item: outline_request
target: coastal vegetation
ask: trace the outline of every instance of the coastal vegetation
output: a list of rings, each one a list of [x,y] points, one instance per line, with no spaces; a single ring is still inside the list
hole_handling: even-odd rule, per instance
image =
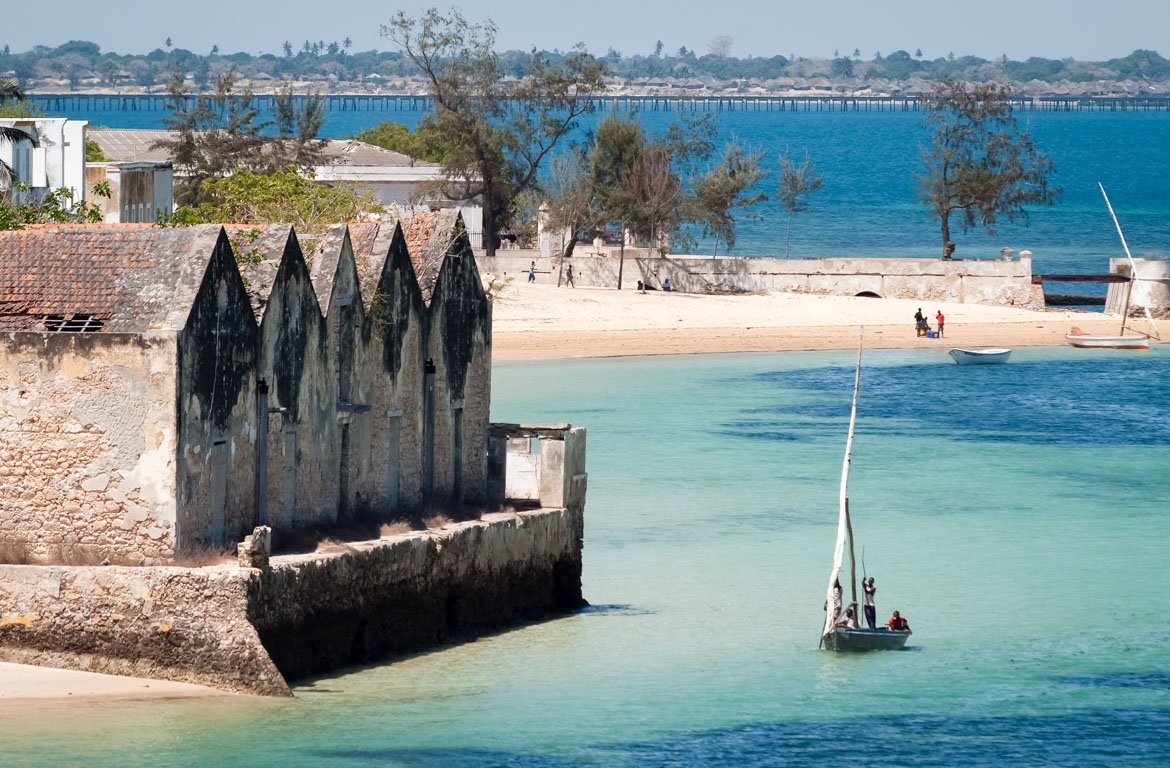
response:
[[[162,121],[172,132],[172,137],[161,139],[155,145],[167,150],[173,159],[177,180],[174,198],[179,205],[197,206],[208,198],[203,188],[207,182],[229,176],[239,170],[271,173],[291,167],[307,170],[319,160],[324,142],[316,138],[324,119],[324,105],[320,95],[311,92],[297,103],[290,85],[277,94],[273,120],[261,119],[261,111],[255,106],[251,87],[240,85],[238,74],[233,68],[219,74],[213,92],[190,97],[182,73],[176,68],[168,88],[168,107],[172,113]]]
[[[1031,138],[1019,125],[1013,116],[1010,87],[993,83],[971,85],[950,80],[936,82],[932,94],[922,99],[923,122],[931,135],[931,142],[924,152],[925,171],[921,179],[921,199],[939,219],[943,259],[950,258],[954,248],[950,233],[950,216],[959,213],[965,231],[980,224],[992,234],[999,216],[1011,221],[1017,218],[1028,219],[1027,205],[1052,205],[1060,195],[1060,189],[1050,185],[1048,179],[1053,170],[1053,162],[1037,150]]]
[[[1126,56],[1100,61],[1031,57],[1018,61],[1002,57],[988,59],[949,51],[926,57],[920,49],[865,52],[858,49],[829,56],[790,53],[736,58],[731,52],[733,40],[715,38],[703,56],[683,46],[671,53],[660,40],[648,45],[648,53],[622,53],[611,48],[597,58],[609,71],[609,83],[651,88],[722,83],[729,87],[788,78],[824,78],[838,81],[955,79],[976,82],[997,81],[1089,84],[1134,81],[1160,82],[1170,80],[1170,61],[1155,51],[1138,49]],[[0,77],[14,77],[39,89],[85,88],[146,90],[165,87],[176,67],[183,71],[193,91],[213,91],[218,75],[233,68],[259,88],[290,80],[310,83],[332,90],[367,90],[414,93],[426,77],[421,67],[402,50],[351,51],[351,40],[286,42],[279,53],[222,52],[217,45],[202,53],[178,46],[168,37],[164,44],[145,53],[104,52],[97,43],[77,39],[55,47],[39,45],[23,52],[13,52],[8,45],[0,47]],[[506,77],[519,78],[538,59],[559,65],[579,52],[509,50],[496,53],[499,71]]]
[[[445,178],[439,191],[451,201],[477,200],[483,207],[483,246],[488,256],[495,255],[499,234],[511,224],[517,212],[515,203],[525,192],[538,187],[540,166],[561,140],[577,128],[577,119],[591,107],[585,96],[601,88],[604,69],[594,57],[578,49],[555,60],[533,51],[521,78],[515,85],[506,82],[507,73],[495,48],[495,26],[489,21],[475,25],[468,23],[456,9],[445,15],[432,8],[415,20],[400,10],[380,32],[398,46],[422,75],[435,105],[422,119],[421,128],[439,137],[446,148]]]

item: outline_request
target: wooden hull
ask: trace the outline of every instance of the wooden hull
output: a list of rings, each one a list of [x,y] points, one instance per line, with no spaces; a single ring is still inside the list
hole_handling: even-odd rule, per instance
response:
[[[1012,350],[1005,348],[994,348],[973,350],[956,348],[950,350],[949,354],[958,365],[978,365],[1001,364],[1007,362]]]
[[[854,629],[836,628],[834,632],[824,637],[824,646],[826,650],[841,652],[855,652],[881,650],[899,650],[903,649],[911,633],[907,631],[897,631],[886,629]]]
[[[1082,334],[1066,334],[1066,339],[1070,345],[1076,348],[1130,349],[1149,350],[1149,338],[1145,336],[1097,336]]]

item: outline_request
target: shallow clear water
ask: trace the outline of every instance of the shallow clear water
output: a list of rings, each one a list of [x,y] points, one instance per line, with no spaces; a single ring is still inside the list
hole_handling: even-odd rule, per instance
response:
[[[1160,765],[1170,753],[1170,619],[1166,612],[1170,445],[1170,349],[1145,353],[1022,349],[1005,366],[957,367],[940,350],[866,352],[850,502],[867,572],[877,578],[879,616],[900,608],[915,629],[909,651],[849,656],[816,651],[823,593],[835,533],[836,495],[852,379],[851,352],[612,359],[496,366],[493,420],[569,421],[589,428],[585,582],[588,611],[465,645],[301,685],[296,700],[33,706],[0,722],[5,764],[521,766],[809,765],[833,755],[888,765]]]

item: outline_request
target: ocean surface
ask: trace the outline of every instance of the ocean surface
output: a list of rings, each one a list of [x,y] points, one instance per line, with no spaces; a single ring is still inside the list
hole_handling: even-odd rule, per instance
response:
[[[936,257],[942,252],[939,226],[919,200],[917,177],[923,173],[921,153],[928,140],[917,112],[781,112],[729,111],[715,113],[718,144],[733,138],[762,153],[768,176],[759,188],[772,199],[738,216],[738,236],[732,255],[811,257],[899,256]],[[1096,183],[1105,184],[1134,255],[1153,254],[1164,258],[1170,250],[1170,185],[1165,170],[1170,164],[1170,112],[1018,112],[1018,121],[1056,165],[1051,181],[1064,192],[1057,206],[1032,209],[1029,223],[1001,221],[994,235],[980,228],[964,234],[958,217],[952,218],[952,239],[957,243],[956,258],[994,258],[1003,247],[1034,252],[1036,273],[1107,273],[1109,258],[1125,255]],[[789,216],[775,200],[780,155],[788,151],[799,160],[807,153],[823,178],[824,188],[806,199],[811,209],[792,218],[790,249],[785,250]],[[327,137],[349,137],[386,119],[416,126],[422,111],[330,111],[322,132]],[[61,113],[99,125],[117,128],[161,128],[166,111],[90,110]],[[638,115],[650,136],[660,135],[680,113],[644,111]],[[1103,295],[1103,286],[1057,286],[1057,292]],[[580,137],[603,116],[593,113],[583,120]],[[716,244],[701,240],[697,251],[712,254]]]
[[[389,664],[318,679],[297,687],[295,699],[31,704],[0,719],[3,765],[178,765],[570,768],[580,766],[820,766],[835,758],[860,765],[937,766],[1162,766],[1170,757],[1170,565],[1170,468],[1170,348],[1145,353],[1018,348],[1006,366],[955,367],[941,350],[866,351],[850,492],[856,534],[866,573],[876,577],[879,617],[899,608],[915,630],[906,651],[838,656],[816,650],[837,517],[837,489],[851,393],[853,353],[837,352],[630,358],[497,365],[492,416],[495,421],[568,421],[589,427],[584,592],[592,607],[577,614]]]

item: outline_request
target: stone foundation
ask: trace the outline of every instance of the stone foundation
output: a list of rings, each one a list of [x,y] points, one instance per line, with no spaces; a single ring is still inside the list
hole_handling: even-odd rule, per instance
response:
[[[290,695],[285,681],[462,639],[520,622],[571,611],[581,606],[582,504],[572,508],[489,514],[484,519],[370,541],[338,545],[336,552],[272,557],[267,570],[226,565],[200,568],[95,566],[91,567],[0,566],[0,660],[204,684],[227,690],[267,695]]]

